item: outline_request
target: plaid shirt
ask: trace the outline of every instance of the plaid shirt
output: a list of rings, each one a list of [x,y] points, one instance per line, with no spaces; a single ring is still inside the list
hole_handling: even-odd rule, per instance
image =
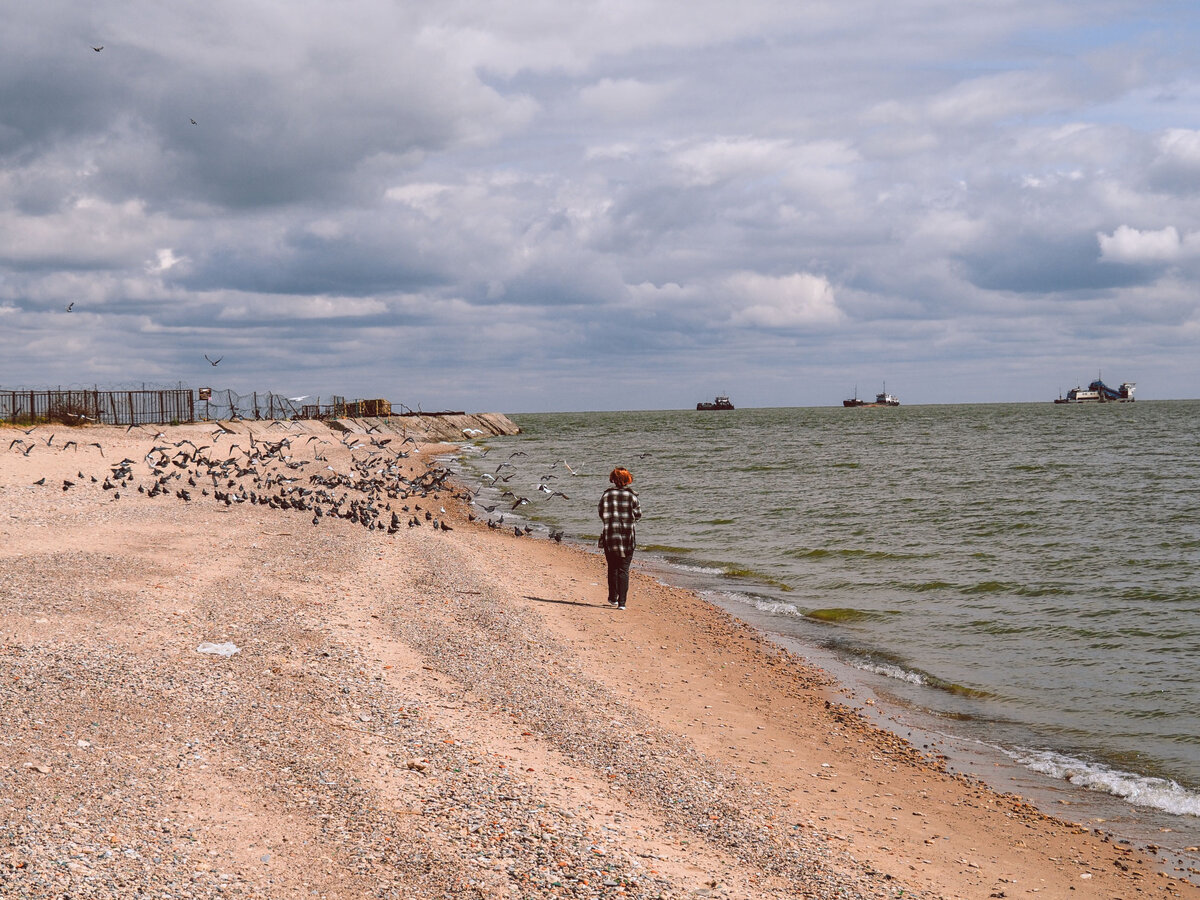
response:
[[[633,555],[636,536],[635,522],[641,517],[640,503],[637,494],[630,488],[610,487],[604,491],[599,501],[598,512],[603,524],[598,546],[605,552],[625,557]]]

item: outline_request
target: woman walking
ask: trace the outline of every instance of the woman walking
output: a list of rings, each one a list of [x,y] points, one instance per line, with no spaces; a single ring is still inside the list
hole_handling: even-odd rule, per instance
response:
[[[610,474],[609,479],[613,486],[605,490],[599,501],[598,512],[603,524],[599,541],[599,546],[606,556],[608,579],[608,602],[621,610],[625,610],[628,591],[630,563],[634,552],[636,535],[635,524],[641,516],[640,503],[637,495],[629,486],[633,480],[632,474],[624,467],[617,467]]]

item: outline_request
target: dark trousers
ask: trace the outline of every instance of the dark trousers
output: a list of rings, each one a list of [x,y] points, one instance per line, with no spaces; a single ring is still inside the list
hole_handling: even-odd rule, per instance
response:
[[[629,573],[632,556],[624,556],[606,552],[608,584],[608,601],[622,606],[626,604],[629,582]]]

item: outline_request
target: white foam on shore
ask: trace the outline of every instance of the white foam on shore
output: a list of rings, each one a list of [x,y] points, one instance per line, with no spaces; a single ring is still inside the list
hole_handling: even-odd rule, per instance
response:
[[[725,574],[725,570],[721,568],[690,565],[672,562],[666,564],[672,568],[687,572],[708,575],[721,575]]]
[[[1074,785],[1110,794],[1123,799],[1132,804],[1155,809],[1175,815],[1200,816],[1200,794],[1188,790],[1173,780],[1144,776],[1111,768],[1099,763],[1090,763],[1048,750],[1035,751],[1021,748],[1003,751],[1018,763],[1036,772],[1067,781]]]
[[[927,679],[918,673],[910,671],[896,665],[879,663],[858,659],[853,659],[848,662],[856,669],[917,685],[928,685]]]
[[[776,615],[795,616],[800,616],[801,612],[798,607],[790,603],[753,596],[738,592],[709,590],[711,591],[701,591],[700,595],[711,602],[713,598],[718,597],[754,607],[758,611]],[[719,573],[723,570],[715,570]]]

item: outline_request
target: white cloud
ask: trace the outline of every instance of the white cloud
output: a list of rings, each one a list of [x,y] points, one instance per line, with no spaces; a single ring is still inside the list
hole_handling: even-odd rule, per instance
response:
[[[732,321],[737,324],[774,328],[788,328],[818,325],[833,325],[843,320],[844,314],[838,307],[832,286],[826,278],[808,273],[799,273],[778,277],[766,276],[752,272],[740,272],[726,279],[725,289],[740,307],[733,312]]]
[[[380,315],[388,310],[387,304],[383,300],[346,297],[305,297],[257,296],[244,294],[239,296],[232,295],[222,298],[222,309],[217,318],[223,320],[241,320],[249,318],[276,317],[294,319],[324,319],[351,318]]]
[[[1159,149],[1162,154],[1188,164],[1200,165],[1200,131],[1187,129],[1173,128],[1163,133],[1158,142]]]
[[[433,183],[415,183],[388,188],[385,193],[386,199],[406,204],[416,210],[427,213],[435,212],[438,208],[438,201],[451,189],[448,185]]]
[[[1170,262],[1200,254],[1200,232],[1193,232],[1182,236],[1174,226],[1168,226],[1156,231],[1143,231],[1122,224],[1110,235],[1097,233],[1102,259],[1109,262],[1134,263]]]
[[[146,263],[146,271],[151,274],[161,274],[173,268],[186,260],[186,257],[177,257],[172,248],[161,248],[156,251],[155,261]]]
[[[764,175],[787,169],[789,143],[781,139],[763,139],[748,137],[722,137],[684,147],[675,152],[673,162],[683,172],[689,183],[700,186],[707,186],[732,177]]]
[[[634,157],[638,150],[637,145],[626,142],[613,143],[590,147],[584,152],[584,159],[588,161],[597,160],[606,160],[621,161],[628,160]]]

